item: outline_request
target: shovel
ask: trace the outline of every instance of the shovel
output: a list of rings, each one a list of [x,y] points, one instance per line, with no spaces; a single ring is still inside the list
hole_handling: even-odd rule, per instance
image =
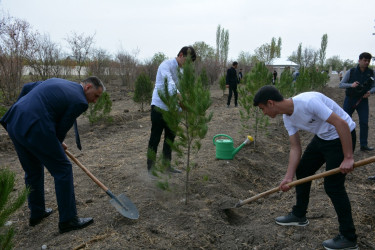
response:
[[[310,176],[291,182],[287,184],[290,187],[296,186],[313,180],[329,176],[340,172],[340,168],[337,168],[317,174]],[[233,206],[231,207],[221,208],[225,210],[233,208],[238,208],[244,205],[263,197],[279,191],[280,190],[279,186],[274,188],[244,200],[241,200]],[[366,165],[375,162],[375,156],[374,156],[358,161],[353,164],[353,168],[354,168]]]
[[[139,215],[138,211],[136,207],[124,194],[120,194],[119,196],[116,196],[102,183],[84,166],[67,150],[65,150],[66,154],[87,174],[90,178],[112,198],[110,202],[116,209],[121,214],[125,217],[129,218],[130,219],[138,219]]]

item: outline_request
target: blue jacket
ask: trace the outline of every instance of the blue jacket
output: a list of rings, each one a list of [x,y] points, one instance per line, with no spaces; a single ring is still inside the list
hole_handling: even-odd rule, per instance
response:
[[[54,134],[60,142],[63,142],[67,133],[72,126],[75,120],[88,108],[88,104],[82,86],[75,82],[57,78],[52,78],[42,82],[37,82],[25,84],[17,101],[0,120],[5,129],[9,131],[11,129],[20,137],[25,138],[29,136],[28,133],[35,124],[42,130],[42,134],[46,136],[50,136]]]

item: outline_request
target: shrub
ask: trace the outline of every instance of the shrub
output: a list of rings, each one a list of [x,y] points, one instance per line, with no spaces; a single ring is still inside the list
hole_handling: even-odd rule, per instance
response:
[[[144,109],[144,103],[150,103],[151,101],[153,89],[153,85],[149,77],[145,73],[141,73],[138,77],[135,83],[135,89],[133,99],[136,103],[141,103],[141,110],[143,113]]]
[[[246,134],[253,134],[254,139],[254,148],[256,145],[259,130],[266,130],[269,123],[269,119],[265,116],[259,108],[253,106],[253,100],[256,93],[259,88],[265,85],[271,81],[272,75],[267,68],[264,63],[258,62],[251,70],[248,76],[244,77],[244,85],[239,86],[239,104],[244,109],[240,109],[240,113],[242,129]]]
[[[0,105],[0,118],[7,112],[7,108],[3,107],[5,106]]]
[[[93,124],[99,121],[103,121],[110,122],[112,121],[112,117],[109,115],[112,108],[112,102],[108,93],[109,92],[103,92],[103,93],[100,98],[99,98],[95,104],[91,103],[89,106],[88,110],[86,111],[84,115],[88,117],[90,124]]]
[[[4,226],[6,221],[8,220],[9,216],[22,206],[26,200],[27,196],[29,192],[26,188],[22,190],[20,194],[15,198],[11,195],[14,188],[15,178],[15,174],[7,169],[0,169],[0,249],[12,249],[13,246],[12,239],[15,233],[14,229],[13,227],[5,228]]]
[[[223,91],[223,95],[224,95],[226,87],[226,77],[224,76],[222,76],[219,81],[219,85],[221,90]]]

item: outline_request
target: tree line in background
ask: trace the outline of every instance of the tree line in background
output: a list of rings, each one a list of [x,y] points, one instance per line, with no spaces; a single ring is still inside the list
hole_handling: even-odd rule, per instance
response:
[[[139,51],[129,52],[121,48],[115,55],[111,55],[105,48],[95,48],[95,34],[91,35],[79,34],[73,32],[65,38],[68,45],[68,51],[63,50],[61,45],[52,41],[48,34],[42,34],[33,30],[27,21],[9,16],[1,16],[0,24],[0,104],[9,105],[16,99],[23,84],[28,81],[44,80],[53,77],[61,77],[79,81],[83,76],[94,75],[99,77],[105,82],[115,79],[120,79],[123,85],[127,86],[130,90],[134,90],[137,77],[142,73],[146,74],[153,82],[155,78],[158,66],[167,57],[163,52],[158,52],[152,57],[141,62],[137,57]],[[195,64],[196,74],[200,75],[203,69],[207,77],[209,84],[213,84],[219,80],[220,76],[225,75],[226,69],[231,66],[228,62],[229,40],[229,31],[218,25],[216,33],[216,49],[202,41],[195,42],[192,46],[196,49],[198,57]],[[302,67],[317,67],[321,70],[327,70],[331,65],[333,70],[340,70],[355,63],[350,60],[343,61],[337,56],[325,59],[325,50],[327,46],[327,35],[325,34],[322,39],[321,49],[317,50],[309,48],[302,48],[302,43],[292,55],[288,58]],[[280,57],[282,41],[280,37],[276,39],[272,37],[271,43],[266,43],[255,49],[253,54],[241,50],[237,60],[244,72],[248,72],[258,62],[263,62],[267,65],[271,63],[274,58]],[[30,73],[28,77],[23,77],[25,66],[29,69]]]

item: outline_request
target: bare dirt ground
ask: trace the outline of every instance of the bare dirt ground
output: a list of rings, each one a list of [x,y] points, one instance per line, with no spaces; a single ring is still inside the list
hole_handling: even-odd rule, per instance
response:
[[[239,201],[278,186],[285,173],[288,159],[289,143],[286,131],[280,119],[272,119],[269,127],[268,134],[258,138],[256,150],[250,145],[245,146],[232,160],[215,160],[215,147],[212,141],[213,136],[217,134],[229,134],[234,140],[234,146],[238,146],[247,138],[239,132],[241,126],[238,108],[225,108],[226,98],[215,86],[211,89],[213,103],[210,109],[214,114],[201,150],[193,159],[198,164],[192,173],[190,186],[191,190],[188,205],[184,204],[184,189],[185,173],[173,176],[169,181],[172,191],[162,191],[155,186],[155,182],[148,177],[146,167],[146,152],[151,126],[149,111],[141,113],[138,106],[131,99],[125,88],[115,83],[108,83],[107,88],[113,101],[113,123],[90,126],[86,117],[79,117],[79,125],[83,150],[79,152],[74,145],[74,133],[70,131],[66,140],[70,151],[100,180],[117,195],[122,193],[129,197],[138,208],[140,216],[138,220],[131,220],[124,217],[109,203],[110,199],[81,169],[74,165],[74,179],[78,213],[82,217],[94,217],[94,224],[82,230],[59,234],[57,226],[58,217],[53,180],[47,171],[45,180],[46,196],[46,205],[55,211],[51,216],[35,227],[28,227],[29,212],[26,204],[9,219],[17,231],[14,241],[16,249],[40,249],[43,244],[50,249],[313,249],[322,249],[321,242],[338,234],[337,218],[332,205],[323,188],[322,179],[313,182],[309,210],[307,216],[311,224],[306,227],[283,227],[275,224],[274,218],[289,212],[295,201],[294,190],[284,193],[276,193],[225,213],[222,209],[223,204],[235,204]],[[375,174],[374,164],[358,168],[347,176],[346,186],[351,201],[354,220],[358,235],[358,244],[361,249],[375,249],[375,182],[367,180],[367,176]],[[24,186],[22,170],[12,144],[4,129],[0,129],[0,166],[9,168],[17,174],[16,192]],[[334,81],[322,91],[342,106],[344,95],[344,91],[336,87],[338,83]],[[374,126],[375,122],[374,97],[370,97],[369,145],[375,146]],[[356,161],[372,156],[374,154],[359,152],[358,143],[355,153]],[[313,136],[302,132],[303,148]],[[356,112],[353,120],[358,121]]]

